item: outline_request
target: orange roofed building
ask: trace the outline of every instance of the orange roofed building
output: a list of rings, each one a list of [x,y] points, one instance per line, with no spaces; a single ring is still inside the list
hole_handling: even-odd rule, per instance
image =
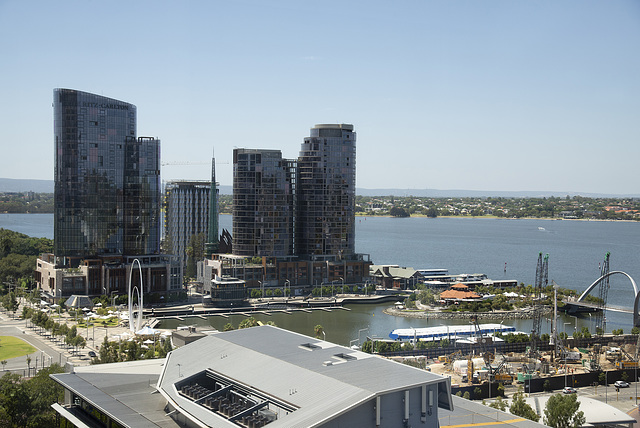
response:
[[[469,291],[469,287],[461,283],[458,283],[451,286],[450,289],[443,291],[440,295],[440,300],[451,301],[457,301],[471,299],[481,299],[480,295],[472,291]]]

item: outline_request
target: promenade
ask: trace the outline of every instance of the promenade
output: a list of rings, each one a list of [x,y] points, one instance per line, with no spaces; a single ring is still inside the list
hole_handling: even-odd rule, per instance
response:
[[[21,339],[33,346],[38,350],[28,356],[32,359],[28,365],[26,355],[14,358],[8,359],[4,369],[24,376],[35,375],[36,371],[49,366],[55,362],[63,366],[68,363],[78,366],[91,364],[91,358],[88,353],[93,350],[97,355],[105,337],[112,338],[124,338],[131,334],[129,328],[120,326],[78,328],[78,334],[86,339],[86,347],[77,350],[68,346],[58,337],[53,336],[48,332],[18,317],[13,317],[3,309],[0,313],[0,336],[13,336]],[[59,318],[54,318],[57,323],[65,323],[70,327],[76,324],[74,319],[63,313]],[[22,304],[19,309],[16,314],[22,313]]]

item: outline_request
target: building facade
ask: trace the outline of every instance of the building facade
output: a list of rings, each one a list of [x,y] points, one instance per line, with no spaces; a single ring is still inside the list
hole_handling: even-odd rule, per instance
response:
[[[293,184],[292,179],[293,173],[290,161],[283,159],[280,150],[233,149],[233,251],[235,255],[266,257],[285,257],[293,254]]]
[[[211,182],[175,181],[166,184],[165,191],[165,224],[164,247],[166,252],[177,255],[180,259],[184,268],[188,258],[186,251],[192,236],[200,234],[208,236],[208,230],[211,186]]]
[[[54,89],[54,114],[55,180],[54,201],[54,253],[39,258],[35,281],[54,298],[65,297],[73,293],[73,289],[84,288],[88,295],[107,293],[110,287],[104,267],[120,266],[120,272],[124,272],[129,257],[153,259],[153,266],[164,263],[160,257],[160,141],[154,138],[137,136],[136,123],[136,106],[125,102],[85,92],[69,89]],[[166,291],[181,286],[176,279],[174,262],[170,260],[168,265],[161,267],[159,290]],[[121,290],[120,281],[114,288]],[[86,270],[82,279],[77,276]]]
[[[311,129],[310,136],[305,138],[301,148],[297,163],[296,196],[297,205],[296,218],[296,234],[295,249],[297,254],[304,257],[325,256],[347,257],[355,254],[355,202],[356,134],[352,125],[342,124],[320,124]]]
[[[298,295],[311,292],[313,288],[325,284],[362,284],[368,280],[370,261],[368,255],[355,253],[355,134],[353,125],[341,124],[320,124],[311,129],[310,137],[305,138],[297,160],[283,159],[280,150],[235,149],[233,156],[233,254],[215,254],[198,265],[198,278],[207,288],[215,276],[232,276],[246,281],[247,287],[265,292],[265,287],[282,287]]]
[[[158,253],[160,241],[160,141],[153,138],[136,138],[136,106],[124,102],[84,92],[67,89],[54,89],[55,182],[54,239],[54,253],[66,259],[63,263],[73,265],[86,257],[105,255],[146,254]]]

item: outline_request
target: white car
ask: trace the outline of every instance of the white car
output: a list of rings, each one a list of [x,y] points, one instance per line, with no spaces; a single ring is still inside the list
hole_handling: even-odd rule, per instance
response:
[[[577,393],[577,390],[575,388],[566,386],[568,387],[564,387],[562,391],[565,394],[570,394]]]
[[[626,388],[630,386],[627,382],[619,380],[614,383],[614,386],[618,388]]]

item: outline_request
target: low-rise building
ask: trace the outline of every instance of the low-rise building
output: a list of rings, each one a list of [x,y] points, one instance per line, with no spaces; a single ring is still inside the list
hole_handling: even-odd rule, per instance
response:
[[[325,427],[353,426],[362,427],[439,427],[439,409],[453,410],[450,379],[445,377],[376,356],[271,326],[261,326],[210,335],[170,352],[165,359],[100,365],[78,368],[70,373],[51,375],[65,390],[65,403],[53,405],[57,412],[77,426],[168,427]]]
[[[61,299],[66,299],[74,294],[92,296],[119,294],[128,294],[127,286],[133,263],[137,259],[140,263],[143,275],[143,282],[142,287],[144,293],[163,293],[178,291],[182,288],[182,267],[177,257],[169,255],[155,255],[123,257],[119,256],[102,256],[84,259],[77,267],[68,267],[52,254],[43,254],[37,259],[35,277],[37,286],[49,300],[57,301]],[[132,279],[136,286],[139,280],[137,273]]]

